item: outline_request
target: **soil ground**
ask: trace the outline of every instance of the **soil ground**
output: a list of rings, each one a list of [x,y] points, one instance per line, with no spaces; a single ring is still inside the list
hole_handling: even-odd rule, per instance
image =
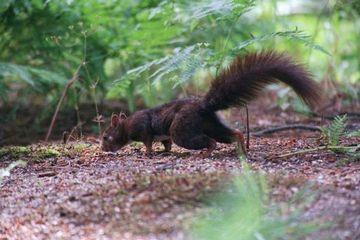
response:
[[[156,145],[157,154],[151,158],[145,157],[143,145],[134,143],[114,154],[101,152],[98,143],[90,139],[79,142],[72,142],[66,145],[54,142],[50,145],[36,144],[30,146],[31,152],[24,155],[4,155],[0,157],[0,169],[16,159],[26,160],[28,165],[12,170],[11,175],[3,180],[0,186],[0,239],[185,239],[188,223],[204,206],[202,200],[205,196],[214,192],[233,175],[241,171],[241,165],[234,146],[219,144],[211,157],[203,159],[193,157],[196,152],[174,147],[171,154],[161,154],[162,146]],[[319,231],[308,238],[315,239],[360,239],[360,161],[342,162],[343,155],[325,151],[321,151],[279,159],[278,154],[319,146],[320,133],[306,131],[292,130],[267,136],[251,137],[248,162],[253,170],[261,170],[267,173],[273,197],[280,200],[288,198],[302,187],[311,183],[316,193],[316,197],[306,208],[302,215],[305,220],[318,219],[325,223],[331,223],[330,227]],[[258,102],[250,107],[251,119],[251,129],[264,129],[270,126],[297,123],[325,126],[330,121],[319,118],[311,118],[288,111],[282,111],[276,108],[265,109],[266,104]],[[244,122],[244,111],[234,110],[229,114],[224,114],[230,124],[234,125],[238,121]],[[343,139],[342,145],[359,144],[360,138]],[[348,124],[358,129],[360,125],[359,119],[351,119]],[[36,154],[50,147],[54,150],[49,154]]]

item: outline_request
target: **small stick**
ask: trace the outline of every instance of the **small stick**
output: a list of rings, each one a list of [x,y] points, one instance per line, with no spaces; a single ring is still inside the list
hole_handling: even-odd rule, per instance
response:
[[[249,150],[249,144],[250,136],[249,121],[249,114],[247,105],[245,105],[246,113],[246,122],[247,136],[246,149]]]
[[[81,139],[82,139],[82,135],[83,137],[82,132],[82,122],[80,116],[78,101],[78,98],[75,104],[75,108],[77,120],[77,125],[81,125],[79,126],[80,138]],[[72,134],[71,132],[70,136]]]
[[[70,132],[64,131],[63,134],[62,140],[63,144],[67,144],[69,133]]]
[[[97,102],[96,97],[96,88],[99,81],[99,77],[98,80],[91,86],[92,90],[93,99],[95,107],[96,113],[96,118],[99,120],[100,118],[100,116]],[[97,121],[98,125],[99,135],[99,140],[101,137],[102,131],[101,126],[101,122],[102,121]]]
[[[81,122],[79,123],[75,126],[73,127],[70,133],[67,133],[66,140],[65,139],[64,144],[68,143],[71,137],[74,139],[76,138],[72,137],[73,134],[76,129],[79,128],[81,129],[81,127],[84,123]]]
[[[51,123],[48,129],[47,134],[45,140],[45,142],[48,142],[48,140],[53,129],[56,119],[62,103],[65,97],[68,90],[71,86],[78,78],[78,74],[81,68],[84,63],[81,63],[77,68],[71,79],[69,80],[65,86],[64,90],[63,90],[61,98],[60,98],[58,103],[54,114],[53,115]]]

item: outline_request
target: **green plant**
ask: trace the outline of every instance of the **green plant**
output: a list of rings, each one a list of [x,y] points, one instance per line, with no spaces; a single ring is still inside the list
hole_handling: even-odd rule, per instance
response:
[[[9,158],[13,158],[11,159],[17,158],[24,155],[29,154],[31,153],[31,149],[27,147],[19,146],[12,146],[14,147],[10,147],[0,148],[0,157],[9,156]]]
[[[336,116],[329,126],[321,128],[322,134],[325,140],[325,144],[327,145],[334,146],[338,146],[340,142],[340,137],[344,135],[345,133],[345,128],[347,120],[347,116],[346,114],[342,116]]]
[[[264,174],[251,172],[248,165],[243,163],[243,171],[240,176],[235,179],[233,185],[225,192],[220,193],[217,197],[210,202],[210,208],[207,214],[196,220],[196,223],[193,225],[192,232],[194,239],[225,239],[229,240],[236,239],[301,239],[313,232],[318,228],[313,223],[307,222],[301,222],[298,217],[299,212],[284,211],[284,209],[290,209],[295,207],[293,206],[285,207],[271,201],[269,197],[269,191]],[[300,202],[297,194],[295,201],[289,201],[289,203]]]
[[[4,160],[9,161],[19,161],[17,160],[30,161],[34,160],[37,161],[43,161],[47,159],[53,158],[57,158],[64,155],[68,155],[77,154],[86,145],[80,142],[79,143],[69,144],[66,146],[62,146],[54,144],[55,145],[48,145],[36,144],[28,146],[9,146],[0,148],[0,161],[4,159]]]
[[[359,130],[347,133],[345,131],[347,120],[347,116],[346,114],[342,116],[336,116],[329,126],[322,128],[322,133],[324,137],[326,145],[330,146],[330,150],[331,150],[335,153],[342,153],[346,155],[346,158],[341,161],[344,163],[351,161],[360,161],[360,144],[353,146],[348,147],[344,146],[340,143],[340,137],[354,137],[359,136]]]
[[[268,40],[271,40],[275,38],[280,37],[295,41],[299,41],[300,42],[306,46],[312,49],[318,50],[328,55],[330,55],[330,53],[322,47],[317,44],[316,44],[311,40],[311,36],[302,31],[295,28],[295,30],[281,31],[271,33],[255,37],[256,36],[252,36],[251,38],[240,43],[236,48],[238,50],[242,49],[252,44]]]

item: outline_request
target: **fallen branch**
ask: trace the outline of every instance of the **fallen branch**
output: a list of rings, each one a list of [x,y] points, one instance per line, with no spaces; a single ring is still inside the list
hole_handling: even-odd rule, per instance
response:
[[[295,124],[293,125],[289,125],[277,127],[275,127],[259,131],[251,133],[252,136],[261,136],[274,133],[277,132],[296,129],[311,131],[316,131],[320,132],[321,130],[321,128],[317,126],[307,125],[299,124]]]
[[[62,103],[65,97],[68,90],[72,85],[78,78],[78,74],[83,64],[82,62],[77,68],[71,79],[66,84],[58,103],[55,111],[53,115],[51,123],[48,129],[47,134],[45,140],[47,143],[50,136],[54,126],[56,119]]]
[[[321,150],[351,150],[351,149],[355,150],[360,147],[360,145],[356,145],[358,146],[322,146],[315,148],[301,150],[284,154],[278,156],[276,157],[280,158],[288,157],[300,154],[304,154]]]

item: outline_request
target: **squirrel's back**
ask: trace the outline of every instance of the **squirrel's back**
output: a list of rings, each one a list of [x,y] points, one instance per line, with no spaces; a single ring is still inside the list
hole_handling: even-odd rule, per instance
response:
[[[246,104],[257,97],[264,88],[271,83],[282,82],[291,87],[301,98],[305,103],[311,107],[317,106],[320,102],[322,98],[321,90],[317,83],[312,79],[312,75],[305,69],[303,65],[296,63],[292,58],[285,54],[271,51],[256,53],[251,53],[243,57],[238,57],[231,63],[229,67],[221,72],[213,81],[209,90],[203,99],[203,104],[206,109],[213,111],[224,109],[234,106],[242,106]]]

